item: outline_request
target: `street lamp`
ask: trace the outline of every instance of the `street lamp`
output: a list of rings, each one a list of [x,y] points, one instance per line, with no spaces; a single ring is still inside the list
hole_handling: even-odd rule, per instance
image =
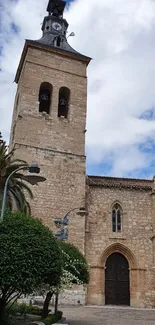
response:
[[[59,228],[61,229],[55,233],[56,238],[62,241],[64,241],[68,239],[68,230],[67,226],[69,225],[69,214],[73,211],[77,210],[79,211],[75,214],[81,215],[79,216],[84,216],[86,213],[86,211],[84,207],[75,207],[77,208],[73,208],[67,212],[65,216],[62,218],[56,218],[55,217],[54,222],[58,229]]]
[[[68,240],[68,228],[67,228],[69,224],[69,214],[73,211],[78,210],[76,214],[83,216],[87,213],[86,212],[85,207],[75,207],[77,208],[73,208],[67,212],[63,218],[55,218],[54,221],[55,225],[59,228],[61,229],[55,233],[55,237],[59,240],[61,241],[65,241]],[[56,294],[55,307],[56,305],[55,309],[56,311],[58,304],[58,291]]]
[[[7,193],[7,189],[9,181],[13,174],[14,174],[20,170],[28,170],[30,174],[31,173],[38,174],[40,173],[40,169],[37,164],[36,162],[32,162],[31,165],[27,165],[27,164],[21,166],[15,170],[10,174],[6,180],[4,188],[4,192],[3,196],[2,205],[0,221],[3,221],[4,215],[5,206]],[[46,179],[46,178],[36,175],[24,175],[23,174],[22,179],[27,181],[33,185],[37,184],[39,182],[45,181]]]

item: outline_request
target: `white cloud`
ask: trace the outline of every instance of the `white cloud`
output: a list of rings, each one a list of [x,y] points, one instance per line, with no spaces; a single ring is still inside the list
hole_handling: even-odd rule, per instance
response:
[[[70,9],[65,16],[70,24],[69,31],[74,31],[77,36],[68,40],[75,49],[93,58],[88,70],[88,94],[87,147],[88,161],[92,164],[100,164],[105,161],[107,157],[112,165],[111,171],[112,175],[124,176],[130,174],[134,176],[150,167],[153,162],[153,145],[155,145],[155,121],[147,119],[144,113],[150,109],[155,113],[155,68],[154,61],[155,45],[154,41],[155,35],[155,4],[154,0],[77,0],[71,4]],[[3,54],[0,58],[0,66],[3,71],[1,78],[2,83],[0,88],[1,104],[1,111],[0,128],[3,132],[8,139],[15,87],[12,83],[15,73],[25,38],[38,39],[41,34],[40,29],[47,4],[47,0],[20,0],[16,2],[9,0],[5,0],[2,18]],[[14,22],[20,30],[18,34],[13,33],[10,25]],[[151,138],[151,150],[148,142]],[[141,149],[145,144],[145,150]],[[147,150],[149,146],[149,155]]]

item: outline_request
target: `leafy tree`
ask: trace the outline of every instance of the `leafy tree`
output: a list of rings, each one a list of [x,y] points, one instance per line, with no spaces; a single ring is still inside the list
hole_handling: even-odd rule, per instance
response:
[[[41,284],[48,284],[51,286],[57,286],[60,281],[62,261],[60,248],[56,240],[49,229],[42,224],[39,220],[18,212],[19,213],[14,213],[6,211],[3,223],[0,223],[0,325],[3,325],[3,319],[6,306],[12,301],[13,303],[22,294],[30,294],[39,289]]]
[[[15,172],[12,176],[9,181],[7,195],[7,205],[11,210],[13,206],[13,202],[15,202],[18,210],[25,212],[30,213],[30,206],[26,198],[25,194],[26,194],[31,198],[33,198],[33,195],[29,187],[22,179],[22,175],[23,176],[20,172]],[[2,199],[3,192],[5,183],[7,178],[11,173],[24,164],[26,164],[26,162],[22,160],[18,159],[14,159],[14,157],[15,149],[9,152],[8,147],[5,142],[2,138],[1,131],[0,133],[0,198]]]
[[[78,250],[79,249],[72,244],[67,242],[60,241],[59,244],[63,254],[63,258],[64,270],[71,274],[72,276],[72,283],[75,284],[87,284],[89,281],[89,276],[88,265],[86,260],[82,253]]]
[[[73,284],[83,285],[81,284],[87,284],[89,281],[89,276],[88,265],[85,258],[79,250],[75,246],[70,243],[61,241],[58,241],[59,245],[61,249],[63,261],[61,280],[59,284],[55,287],[52,287],[48,286],[47,289],[50,287],[50,290],[48,290],[44,303],[42,314],[42,318],[46,317],[48,315],[49,305],[51,299],[54,293],[56,295],[55,310],[55,312],[57,312],[58,300],[58,293],[73,286]]]

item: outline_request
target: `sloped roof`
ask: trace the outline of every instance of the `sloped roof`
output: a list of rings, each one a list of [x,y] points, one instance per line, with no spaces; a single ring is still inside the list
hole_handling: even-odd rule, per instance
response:
[[[146,190],[151,191],[153,187],[153,180],[140,179],[120,178],[115,177],[97,176],[87,176],[87,183],[89,186],[111,188],[129,189],[142,190]]]

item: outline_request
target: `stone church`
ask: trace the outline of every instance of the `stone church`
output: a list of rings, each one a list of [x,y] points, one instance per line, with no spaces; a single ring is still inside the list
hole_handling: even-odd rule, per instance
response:
[[[78,247],[86,256],[90,270],[90,280],[85,297],[85,303],[93,305],[129,305],[135,307],[144,307],[153,308],[155,304],[155,180],[133,179],[93,176],[86,175],[85,134],[87,107],[87,67],[92,59],[79,53],[70,46],[67,40],[67,32],[68,24],[63,15],[66,2],[61,0],[49,0],[47,9],[48,15],[43,19],[42,30],[43,36],[38,40],[26,40],[15,78],[17,86],[11,131],[10,146],[16,148],[16,155],[29,163],[36,160],[41,169],[41,175],[45,177],[46,181],[38,185],[33,186],[34,200],[30,202],[32,209],[32,215],[42,219],[44,223],[55,232],[54,218],[63,218],[68,211],[72,210],[69,215],[70,221],[68,239]],[[87,212],[84,216],[76,214],[74,208],[85,207]]]

